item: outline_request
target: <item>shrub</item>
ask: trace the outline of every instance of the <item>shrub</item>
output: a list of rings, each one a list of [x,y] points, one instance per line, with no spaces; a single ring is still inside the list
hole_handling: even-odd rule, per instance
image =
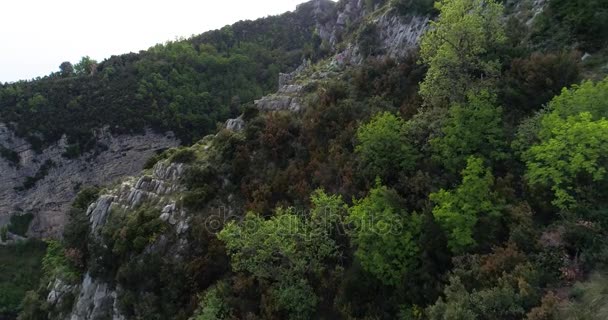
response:
[[[196,154],[194,150],[189,148],[182,148],[184,149],[179,149],[170,157],[170,161],[173,163],[190,163],[195,161],[196,159]]]
[[[507,41],[501,16],[504,9],[502,4],[493,0],[445,0],[437,2],[436,7],[441,11],[438,20],[431,22],[431,28],[423,35],[420,45],[420,55],[423,62],[428,64],[429,68],[424,80],[420,85],[420,93],[427,105],[439,107],[463,102],[466,94],[484,89],[490,89],[494,87],[494,82],[500,74],[500,62],[496,51]]]
[[[205,294],[199,297],[199,306],[193,317],[189,320],[214,320],[231,319],[232,317],[230,307],[224,300],[224,292],[228,289],[226,284],[224,282],[220,282],[213,287],[208,289]]]
[[[34,215],[31,213],[27,213],[23,214],[15,214],[11,216],[9,225],[7,230],[16,235],[25,236],[29,228],[30,223],[34,219]]]
[[[536,40],[541,39],[547,42],[543,45],[557,48],[569,46],[577,46],[584,50],[596,50],[605,46],[608,40],[608,9],[605,0],[551,0],[543,12],[541,16],[535,19],[535,32]]]
[[[9,163],[10,164],[14,166],[18,166],[20,162],[20,157],[18,153],[1,145],[0,146],[0,157],[2,157],[6,159]]]
[[[6,246],[0,246],[0,318],[7,317],[9,320],[15,318],[17,313],[21,310],[21,302],[27,291],[36,289],[42,274],[41,262],[44,255],[46,246],[42,241],[28,240],[17,244]]]
[[[608,278],[604,275],[596,273],[591,276],[588,281],[582,283],[578,283],[575,287],[572,301],[569,303],[560,315],[566,319],[586,319],[593,320],[608,319]]]
[[[121,210],[116,210],[111,213],[110,221],[104,227],[102,232],[106,238],[110,240],[111,247],[113,255],[119,259],[123,259],[130,254],[137,254],[144,250],[146,246],[154,242],[159,235],[165,230],[166,225],[160,218],[160,213],[158,209],[143,206],[132,212]]]
[[[66,256],[64,247],[60,242],[53,240],[49,240],[47,243],[47,249],[46,254],[42,260],[42,269],[44,272],[46,278],[50,279],[57,277],[74,284],[80,277],[80,273],[73,268]]]
[[[503,88],[502,94],[506,104],[509,106],[509,112],[512,109],[517,110],[525,115],[533,111],[540,109],[564,88],[568,87],[578,81],[580,72],[580,54],[573,51],[563,51],[555,53],[548,53],[544,54],[539,52],[532,53],[529,57],[525,58],[514,59],[511,63],[511,65],[505,76],[506,84]]]
[[[147,160],[146,161],[143,167],[143,169],[151,169],[160,161],[166,159],[169,155],[169,153],[167,152],[156,152],[158,153],[152,156]]]
[[[606,182],[606,166],[608,159],[604,156],[608,151],[608,121],[605,117],[608,113],[608,78],[597,83],[586,82],[569,90],[564,89],[562,93],[554,98],[549,105],[548,112],[542,115],[537,133],[538,141],[521,155],[527,166],[526,176],[530,185],[549,187],[554,194],[553,204],[561,209],[572,208],[580,204],[596,205],[606,200],[602,185]]]

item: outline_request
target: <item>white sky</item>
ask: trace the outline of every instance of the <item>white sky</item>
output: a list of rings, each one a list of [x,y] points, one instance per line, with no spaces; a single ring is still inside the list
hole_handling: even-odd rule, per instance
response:
[[[144,50],[156,44],[180,37],[187,37],[230,24],[240,20],[253,19],[295,10],[296,5],[306,0],[173,0],[169,1],[149,0],[1,0],[0,9],[0,81],[9,82],[43,76],[57,70],[62,61],[78,62],[82,56],[88,55],[92,58],[100,61],[113,55]]]

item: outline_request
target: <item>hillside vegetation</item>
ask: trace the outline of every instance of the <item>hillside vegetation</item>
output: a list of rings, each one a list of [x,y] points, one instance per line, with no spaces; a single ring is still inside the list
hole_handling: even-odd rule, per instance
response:
[[[315,16],[310,8],[304,6],[296,12],[254,21],[244,21],[188,39],[160,44],[141,52],[112,57],[99,63],[85,56],[75,66],[68,62],[61,63],[60,71],[43,78],[0,85],[0,121],[8,124],[20,136],[25,138],[39,151],[66,134],[71,147],[66,156],[75,157],[96,147],[93,130],[107,125],[114,133],[138,133],[149,127],[162,131],[172,131],[187,145],[214,131],[217,123],[237,114],[242,104],[252,103],[254,99],[276,90],[278,73],[290,71],[299,65],[304,57],[312,57]]]
[[[608,212],[608,116],[607,1],[549,1],[541,8],[529,1],[441,0],[434,3],[420,0],[365,1],[364,17],[348,24],[341,43],[330,49],[318,42],[313,23],[305,20],[303,29],[286,19],[303,12],[233,26],[194,38],[156,47],[135,57],[130,70],[116,73],[136,80],[122,92],[95,93],[98,99],[117,99],[106,107],[117,108],[121,101],[141,101],[142,109],[125,108],[120,121],[94,117],[95,124],[111,124],[118,129],[132,127],[121,121],[138,121],[135,129],[147,125],[174,130],[191,145],[168,151],[152,159],[140,178],[106,189],[85,189],[73,205],[62,241],[49,243],[40,287],[25,296],[19,320],[62,319],[78,313],[78,294],[92,278],[107,286],[107,306],[90,303],[98,316],[132,319],[489,319],[605,319],[607,314]],[[375,24],[384,17],[432,17],[418,47],[401,57],[391,57],[378,50],[381,31]],[[277,72],[295,67],[306,56],[313,62],[294,76],[291,84],[301,86],[302,111],[261,111],[246,102],[274,90]],[[114,58],[98,65],[94,75],[57,75],[31,82],[7,85],[0,95],[21,88],[47,88],[64,83],[101,84]],[[50,139],[41,123],[20,121],[20,116],[42,116],[42,109],[57,117],[51,104],[41,104],[39,109],[3,104],[10,100],[0,96],[0,111],[25,135],[35,131]],[[154,189],[146,200],[121,202],[126,190],[142,190],[142,182],[164,186],[165,194]],[[222,128],[199,140],[218,121],[241,111],[243,130]],[[100,225],[86,213],[90,203],[96,208],[110,199],[115,202]],[[335,57],[354,44],[359,47],[363,62],[339,64]],[[69,285],[65,299],[49,300],[58,282]],[[206,68],[222,61],[236,68],[234,73]],[[229,31],[243,43],[215,42]],[[339,1],[335,9],[344,13],[354,2]],[[61,130],[80,138],[78,128]],[[247,30],[247,37],[239,39],[238,30]]]

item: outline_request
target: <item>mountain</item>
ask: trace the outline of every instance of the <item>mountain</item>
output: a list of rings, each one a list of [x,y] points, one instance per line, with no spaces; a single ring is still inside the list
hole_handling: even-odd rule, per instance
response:
[[[524,1],[458,0],[331,1],[313,0],[284,15],[240,23],[197,36],[96,63],[84,59],[76,66],[63,65],[61,72],[35,81],[4,85],[0,90],[1,173],[8,172],[0,203],[12,225],[25,225],[31,236],[49,235],[39,286],[25,295],[22,305],[0,310],[11,316],[18,310],[20,319],[520,319],[604,318],[608,302],[605,292],[606,234],[608,115],[607,3],[603,1]],[[3,238],[20,238],[15,232],[5,230]],[[32,224],[20,222],[29,214]]]
[[[81,186],[110,184],[119,178],[136,174],[155,152],[182,144],[190,144],[216,129],[216,124],[236,114],[241,104],[246,104],[276,88],[278,70],[289,70],[299,66],[303,56],[313,55],[313,39],[316,21],[324,18],[325,7],[332,3],[319,3],[317,7],[303,5],[295,12],[256,21],[245,21],[183,41],[169,42],[139,53],[112,57],[99,64],[86,58],[73,67],[69,62],[62,64],[62,71],[34,81],[5,84],[0,87],[0,165],[2,174],[0,192],[0,221],[7,221],[11,215],[33,214],[34,219],[30,234],[37,236],[60,236],[63,217]]]

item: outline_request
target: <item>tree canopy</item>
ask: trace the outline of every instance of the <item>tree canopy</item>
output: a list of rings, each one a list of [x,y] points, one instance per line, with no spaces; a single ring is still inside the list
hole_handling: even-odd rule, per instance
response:
[[[506,40],[505,30],[501,18],[503,11],[503,5],[493,0],[442,0],[435,3],[440,15],[436,21],[432,21],[430,29],[421,39],[420,50],[421,61],[427,64],[429,68],[424,80],[420,85],[420,93],[427,105],[440,106],[463,102],[469,92],[492,87],[492,83],[500,73],[500,62],[495,52]]]
[[[406,280],[408,272],[412,271],[418,264],[418,254],[420,250],[417,239],[420,235],[422,221],[421,216],[415,213],[407,213],[403,206],[403,202],[395,192],[383,186],[378,186],[369,192],[368,196],[355,202],[349,210],[349,221],[355,226],[351,234],[353,243],[356,247],[355,255],[365,269],[384,283],[390,285],[397,285]]]
[[[430,195],[430,199],[434,202],[433,215],[448,235],[448,245],[454,253],[462,253],[476,245],[475,234],[476,225],[481,217],[497,218],[501,215],[500,200],[497,194],[492,190],[494,183],[494,178],[490,170],[485,167],[481,158],[472,156],[467,159],[467,166],[462,172],[462,183],[453,190],[447,191],[442,189],[438,192]]]

